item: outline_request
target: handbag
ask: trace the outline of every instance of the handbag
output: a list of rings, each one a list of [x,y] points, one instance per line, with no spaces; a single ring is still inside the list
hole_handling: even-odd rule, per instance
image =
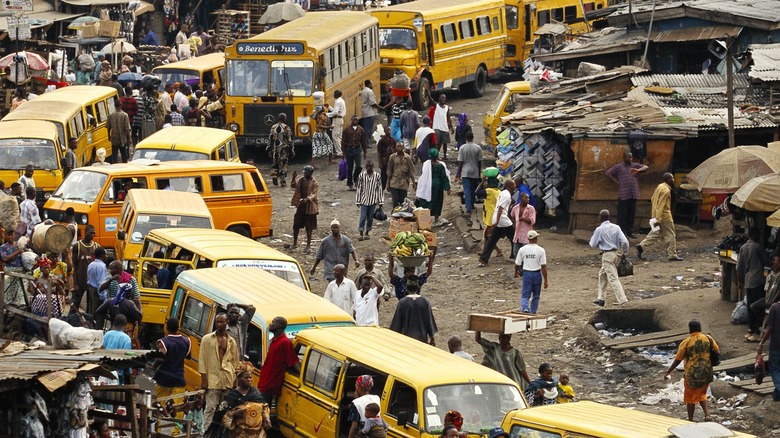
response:
[[[347,179],[348,169],[348,167],[346,159],[341,159],[343,160],[339,163],[338,172],[338,179],[339,181],[343,181]]]
[[[617,272],[619,277],[630,276],[634,274],[633,269],[633,265],[630,260],[626,256],[622,256],[617,266]]]
[[[762,353],[758,353],[756,357],[754,369],[755,369],[755,380],[758,385],[762,384],[765,376],[766,368]]]
[[[375,211],[373,215],[374,220],[383,221],[387,220],[387,216],[383,209],[384,208],[380,205]]]
[[[714,341],[711,336],[707,335],[708,338],[710,342],[710,362],[712,366],[717,366],[721,364],[721,361],[719,353],[714,347]]]

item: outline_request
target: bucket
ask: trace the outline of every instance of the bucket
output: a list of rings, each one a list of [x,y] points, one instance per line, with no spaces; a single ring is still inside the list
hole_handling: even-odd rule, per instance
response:
[[[59,224],[54,224],[46,225],[40,224],[35,227],[32,238],[33,245],[37,250],[57,253],[61,253],[70,247],[73,237],[72,233],[66,226]]]

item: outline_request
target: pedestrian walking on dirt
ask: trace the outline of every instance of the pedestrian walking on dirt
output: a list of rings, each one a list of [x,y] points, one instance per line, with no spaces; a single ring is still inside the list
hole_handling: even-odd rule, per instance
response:
[[[522,312],[536,314],[539,306],[541,290],[542,286],[546,289],[548,285],[546,252],[542,247],[537,244],[539,233],[534,230],[530,230],[527,234],[529,243],[521,248],[518,252],[515,262],[516,266],[522,266],[522,285],[521,308]]]
[[[360,266],[358,259],[351,241],[348,237],[340,233],[340,223],[337,218],[330,223],[331,234],[324,238],[321,242],[316,254],[316,259],[314,264],[310,271],[310,275],[314,275],[317,267],[321,261],[324,261],[324,274],[327,281],[332,281],[335,277],[333,272],[336,265],[341,264],[348,270],[349,260],[350,255],[354,258],[356,268]]]
[[[482,364],[487,367],[497,371],[513,380],[524,390],[531,380],[526,370],[526,364],[520,351],[511,345],[512,334],[498,334],[498,342],[490,341],[482,338],[480,331],[475,331],[475,342],[481,346],[485,355]]]
[[[402,204],[406,198],[408,191],[409,185],[414,182],[415,172],[414,165],[410,156],[405,153],[404,145],[398,141],[395,146],[396,153],[389,157],[387,171],[387,190],[391,193],[393,209]]]
[[[626,149],[623,154],[623,162],[615,165],[606,171],[606,175],[614,182],[618,185],[618,203],[617,218],[618,224],[626,236],[630,238],[635,238],[633,231],[633,227],[635,219],[636,206],[636,202],[640,195],[638,178],[639,174],[647,171],[649,166],[638,163],[634,163],[632,153]]]
[[[290,158],[294,158],[295,154],[293,146],[292,132],[290,128],[286,123],[287,117],[285,113],[279,113],[277,117],[278,122],[272,125],[269,137],[269,143],[267,147],[267,151],[272,158],[272,181],[275,186],[281,184],[282,187],[286,186],[286,181],[288,162]]]
[[[345,277],[346,269],[343,264],[339,264],[333,267],[334,280],[329,283],[325,291],[324,298],[339,307],[350,315],[354,315],[354,304],[358,292],[355,283],[350,279]]]
[[[169,318],[166,322],[167,335],[156,341],[157,351],[163,356],[156,362],[159,366],[153,377],[155,384],[155,398],[162,398],[184,393],[186,389],[186,383],[184,369],[185,358],[189,356],[191,351],[191,344],[190,337],[179,334],[179,322],[177,318]],[[183,397],[174,399],[174,404],[179,404],[183,402]],[[183,413],[177,413],[175,418],[183,418]]]
[[[652,205],[652,216],[656,221],[656,225],[641,243],[636,246],[638,253],[638,257],[642,260],[642,254],[646,248],[662,240],[666,243],[669,261],[682,261],[683,259],[678,256],[676,246],[676,232],[671,208],[672,196],[672,191],[674,184],[674,178],[672,174],[667,172],[663,176],[663,182],[658,185],[653,194],[651,199]]]
[[[748,241],[740,248],[736,271],[738,288],[743,291],[748,308],[760,299],[764,297],[764,289],[765,283],[764,272],[764,268],[768,263],[766,254],[758,242],[758,230],[751,227],[748,231]],[[759,334],[762,318],[757,318],[755,313],[748,311],[748,332],[745,336],[746,342],[758,342],[760,336]]]
[[[493,227],[486,244],[479,258],[479,267],[487,266],[492,252],[501,238],[506,238],[511,242],[514,236],[514,226],[509,216],[512,195],[515,189],[514,181],[509,180],[504,183],[504,189],[499,193],[492,216],[491,226]]]
[[[480,178],[482,154],[482,148],[473,142],[474,139],[473,132],[469,131],[464,134],[464,142],[458,150],[458,169],[456,174],[455,181],[461,180],[463,188],[465,207],[465,218],[470,221],[477,220],[473,217],[475,202],[475,196],[476,188],[480,182]]]
[[[362,169],[362,163],[361,159],[367,159],[367,155],[368,143],[364,135],[364,129],[358,123],[359,120],[356,114],[351,117],[351,125],[343,130],[342,135],[342,144],[344,156],[347,162],[347,185],[350,190],[354,190],[353,185]]]
[[[617,266],[621,259],[626,257],[629,247],[628,240],[619,226],[610,222],[610,212],[605,209],[600,212],[601,224],[595,230],[589,243],[592,248],[598,248],[601,252],[601,260],[602,264],[599,271],[598,282],[598,294],[597,299],[592,303],[603,307],[605,303],[607,284],[611,287],[614,293],[618,305],[624,304],[628,301],[625,294],[617,272]]]
[[[314,166],[306,165],[303,170],[303,178],[298,179],[297,171],[293,172],[290,186],[294,190],[291,202],[291,206],[296,207],[296,212],[293,219],[293,243],[290,249],[292,250],[296,248],[298,243],[299,230],[304,227],[306,234],[306,245],[303,251],[304,255],[310,253],[310,249],[313,230],[317,228],[317,218],[319,211],[319,203],[318,199],[319,187],[319,183],[313,178]]]
[[[377,207],[384,203],[384,192],[380,174],[374,171],[374,166],[372,161],[368,160],[364,171],[358,177],[356,185],[356,203],[360,210],[359,223],[359,241],[369,240],[373,222],[373,217]]]
[[[332,136],[334,152],[334,157],[343,157],[342,144],[342,138],[344,119],[346,112],[346,105],[343,97],[343,92],[340,90],[335,90],[334,95],[334,103],[327,115],[331,119],[332,127]]]

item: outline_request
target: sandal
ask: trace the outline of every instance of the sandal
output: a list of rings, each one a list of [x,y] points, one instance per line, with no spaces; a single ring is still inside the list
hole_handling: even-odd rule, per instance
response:
[[[488,266],[488,263],[480,261],[479,265],[477,266],[480,267],[484,267]]]
[[[707,416],[703,418],[703,421],[706,422],[711,422],[712,420],[713,419],[709,416]]]
[[[756,343],[760,342],[760,339],[757,338],[752,335],[748,336],[750,337],[745,338],[745,342],[752,343]]]

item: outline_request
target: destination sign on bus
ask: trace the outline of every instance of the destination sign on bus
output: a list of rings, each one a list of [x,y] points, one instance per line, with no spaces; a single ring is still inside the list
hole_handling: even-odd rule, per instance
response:
[[[301,43],[290,43],[268,42],[246,42],[242,43],[238,43],[236,50],[239,55],[264,54],[276,54],[299,55],[304,54],[304,45]]]

